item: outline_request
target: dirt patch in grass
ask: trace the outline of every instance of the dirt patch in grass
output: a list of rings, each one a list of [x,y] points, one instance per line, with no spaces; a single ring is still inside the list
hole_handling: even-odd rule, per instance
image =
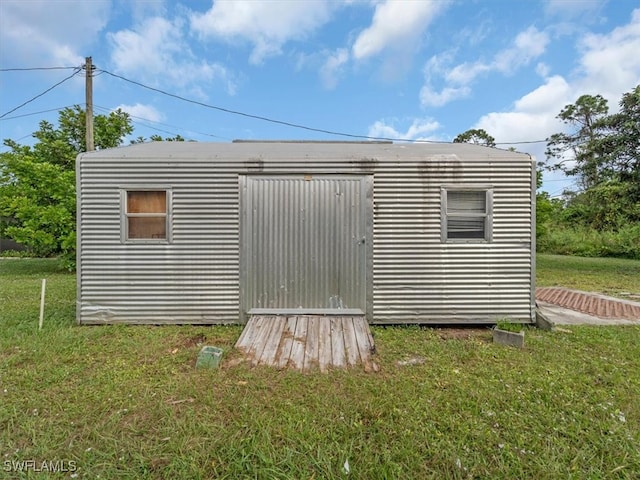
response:
[[[478,327],[446,327],[442,328],[436,328],[435,331],[439,337],[444,340],[470,340],[472,339],[490,341],[491,339],[491,334],[489,329],[485,327],[482,328]]]
[[[199,334],[197,335],[188,337],[184,339],[178,344],[173,348],[188,348],[199,347],[207,343],[207,337],[203,334]]]

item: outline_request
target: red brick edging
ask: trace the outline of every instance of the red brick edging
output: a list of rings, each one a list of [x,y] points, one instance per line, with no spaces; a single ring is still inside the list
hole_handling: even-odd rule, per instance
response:
[[[545,302],[592,315],[601,318],[640,320],[640,304],[636,304],[592,294],[559,287],[544,287],[536,289],[536,299]]]

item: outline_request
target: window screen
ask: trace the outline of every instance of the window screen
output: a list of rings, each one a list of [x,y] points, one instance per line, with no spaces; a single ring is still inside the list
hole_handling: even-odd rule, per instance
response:
[[[126,209],[125,213],[126,221],[126,240],[151,239],[161,240],[167,238],[167,192],[164,190],[156,191],[126,191]]]
[[[491,224],[490,199],[490,192],[486,190],[466,190],[444,189],[443,194],[443,199],[446,206],[443,210],[443,240],[484,240],[489,241]]]

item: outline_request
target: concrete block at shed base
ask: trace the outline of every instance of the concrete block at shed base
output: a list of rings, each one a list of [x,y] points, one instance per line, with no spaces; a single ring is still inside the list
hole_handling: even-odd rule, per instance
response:
[[[536,306],[536,326],[543,330],[553,330],[555,326],[553,322],[541,311],[540,307]]]
[[[505,345],[514,346],[520,348],[524,348],[524,331],[518,332],[512,332],[495,328],[493,330],[493,339],[494,343]]]
[[[202,368],[206,368],[213,369],[218,368],[223,354],[223,350],[217,347],[209,346],[204,346],[200,351],[197,358],[196,367],[197,369]]]

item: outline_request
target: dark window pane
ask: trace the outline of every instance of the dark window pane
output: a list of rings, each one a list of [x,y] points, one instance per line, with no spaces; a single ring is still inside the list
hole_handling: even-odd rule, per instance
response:
[[[485,238],[485,219],[482,217],[449,217],[447,223],[447,237],[450,239],[481,239]]]

